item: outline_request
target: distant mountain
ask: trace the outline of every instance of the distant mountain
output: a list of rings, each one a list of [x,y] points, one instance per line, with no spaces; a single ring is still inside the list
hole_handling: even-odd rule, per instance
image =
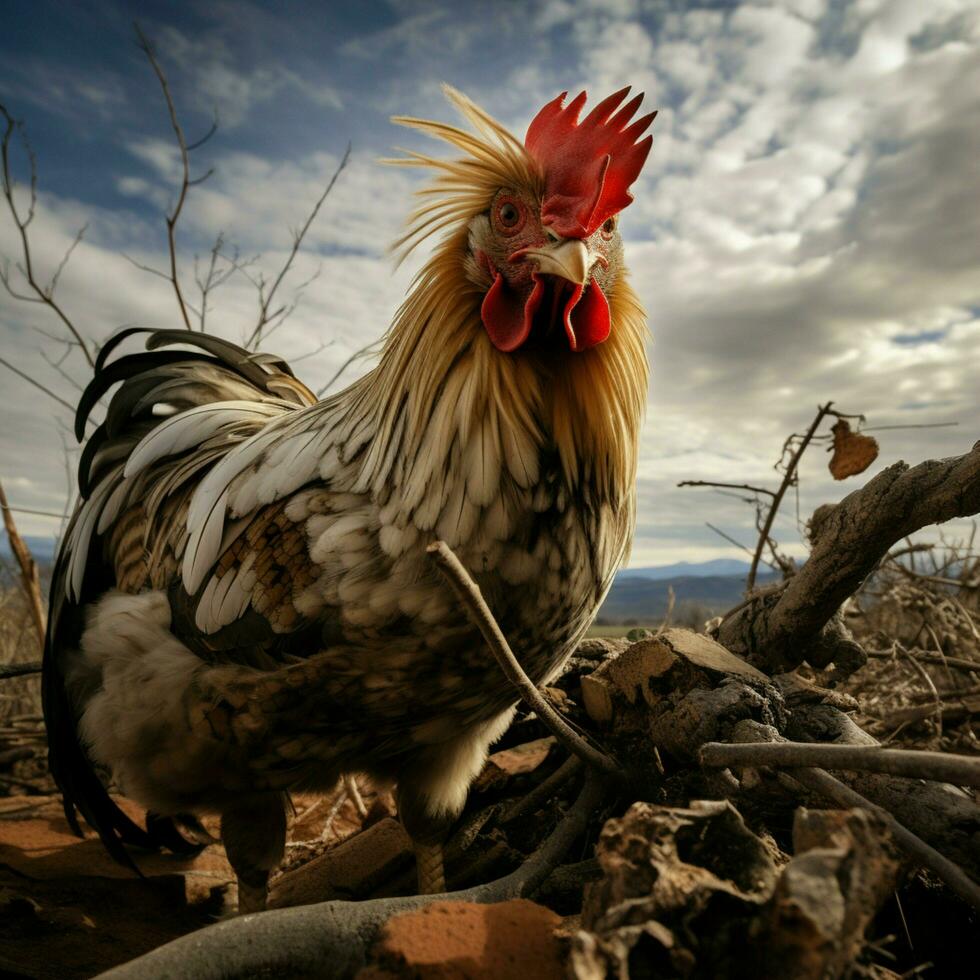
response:
[[[694,615],[694,619],[701,619],[722,613],[741,601],[745,585],[745,572],[740,570],[738,574],[728,575],[694,574],[660,577],[638,576],[627,571],[619,573],[599,613],[600,621],[619,624],[626,622],[647,625],[659,621],[665,613],[669,602],[669,589],[673,588],[675,599],[675,621],[681,621]],[[759,585],[774,581],[777,575],[768,571],[758,576]],[[651,569],[658,572],[662,569]]]
[[[698,563],[685,562],[649,567],[628,568],[618,572],[617,581],[640,578],[651,580],[672,579],[680,577],[739,576],[745,577],[750,567],[748,562],[735,559],[721,558]]]
[[[673,587],[675,595],[675,608],[678,614],[695,609],[708,616],[723,612],[741,600],[749,563],[733,559],[717,559],[700,563],[681,562],[667,565],[626,569],[619,572],[600,612],[600,617],[607,622],[620,623],[628,619],[644,625],[659,621],[667,609],[669,587]],[[48,536],[25,536],[25,540],[41,568],[42,574],[48,574],[54,558],[55,538]],[[0,532],[0,557],[8,560],[12,557],[6,535]],[[759,582],[764,583],[774,578],[768,570],[759,576]]]

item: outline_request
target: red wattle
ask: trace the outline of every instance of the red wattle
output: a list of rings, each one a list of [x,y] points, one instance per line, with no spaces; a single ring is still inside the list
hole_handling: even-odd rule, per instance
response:
[[[484,299],[481,308],[482,321],[493,344],[501,351],[510,352],[517,349],[527,341],[531,331],[534,315],[541,301],[544,289],[542,282],[535,275],[534,286],[529,295],[524,295],[509,287],[499,271],[495,276],[494,282]]]
[[[578,352],[600,344],[607,339],[610,333],[610,315],[608,303],[601,289],[593,280],[584,291],[581,286],[576,286],[565,306],[564,315],[564,323],[571,349]]]

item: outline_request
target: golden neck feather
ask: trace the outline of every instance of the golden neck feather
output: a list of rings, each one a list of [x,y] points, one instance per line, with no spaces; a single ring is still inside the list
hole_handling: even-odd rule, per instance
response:
[[[506,354],[493,347],[480,320],[481,291],[467,279],[464,270],[469,222],[487,209],[499,187],[523,187],[539,195],[543,177],[519,140],[462,94],[446,86],[446,95],[475,132],[436,122],[406,118],[394,120],[461,149],[464,159],[446,160],[410,151],[390,164],[425,168],[436,175],[418,194],[421,203],[410,217],[408,232],[394,247],[401,257],[434,234],[445,235],[416,278],[387,335],[378,367],[349,390],[351,411],[374,424],[374,444],[362,460],[360,485],[383,492],[385,486],[411,483],[420,494],[454,447],[462,453],[477,434],[484,451],[498,453],[497,463],[530,446],[540,453],[557,452],[569,488],[616,507],[631,509],[639,432],[646,397],[645,316],[637,298],[623,275],[610,294],[611,334],[605,342],[584,352],[527,350]]]
[[[635,484],[638,439],[646,395],[648,371],[645,353],[645,316],[637,298],[625,278],[620,278],[610,296],[611,334],[605,342],[579,354],[569,350],[501,352],[492,346],[480,319],[481,291],[465,277],[466,229],[442,242],[419,274],[388,332],[378,367],[357,387],[360,409],[373,415],[380,442],[398,437],[403,458],[416,459],[421,452],[443,459],[457,440],[459,448],[468,445],[474,426],[490,423],[502,456],[509,435],[535,445],[539,452],[556,451],[569,488],[596,495],[595,499],[622,506]],[[392,477],[380,456],[368,462],[373,471],[367,481],[376,485]]]

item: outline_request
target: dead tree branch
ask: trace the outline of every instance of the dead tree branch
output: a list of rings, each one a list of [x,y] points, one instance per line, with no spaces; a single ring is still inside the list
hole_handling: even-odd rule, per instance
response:
[[[361,358],[370,355],[375,348],[378,342],[374,341],[359,349],[349,356],[335,372],[327,382],[316,391],[317,398],[322,398],[352,363]]]
[[[600,772],[618,776],[622,774],[620,766],[602,751],[595,748],[571,728],[546,700],[522,668],[485,601],[479,588],[455,554],[445,542],[437,541],[429,546],[427,550],[462,602],[471,618],[482,634],[503,672],[519,693],[521,698],[538,716],[542,722],[569,751]]]
[[[747,578],[746,591],[751,591],[754,587],[759,564],[768,541],[774,520],[787,490],[793,485],[798,464],[802,456],[824,418],[830,411],[833,403],[829,402],[819,408],[816,416],[787,463],[783,479],[773,498],[762,526]]]
[[[897,462],[836,505],[818,509],[811,520],[810,531],[813,547],[810,557],[781,592],[745,606],[720,624],[717,640],[755,665],[776,672],[792,670],[814,650],[814,641],[844,602],[876,567],[885,553],[896,543],[924,526],[980,513],[980,443],[970,452],[958,457],[924,462],[914,467]]]
[[[576,756],[571,756],[563,764],[528,793],[521,798],[500,816],[500,824],[510,823],[526,813],[533,813],[556,794],[558,790],[582,769],[582,761]]]
[[[0,358],[0,364],[60,404],[70,412],[74,413],[76,407],[12,364],[4,358]]]
[[[806,767],[869,771],[910,778],[980,787],[980,758],[941,752],[888,749],[871,745],[863,746],[817,743],[775,742],[739,743],[735,744],[711,742],[701,746],[700,757],[701,765],[727,767],[732,766],[746,767],[773,766],[783,768]]]
[[[677,487],[705,487],[729,489],[742,489],[757,494],[763,494],[772,497],[776,497],[776,492],[764,487],[755,486],[744,483],[729,483],[699,480],[686,480],[678,483]]]
[[[974,842],[980,823],[980,812],[971,795],[959,788],[945,783],[921,782],[884,774],[857,770],[847,774],[846,782],[854,790],[890,812],[902,825],[980,877],[980,854]],[[876,740],[864,731],[846,714],[825,703],[795,706],[785,733],[793,741],[833,743],[856,746],[878,746]]]
[[[21,244],[22,260],[17,266],[34,295],[21,294],[13,288],[8,267],[0,267],[0,281],[11,296],[22,301],[38,303],[48,306],[61,321],[74,341],[78,344],[90,367],[94,367],[94,359],[80,332],[55,299],[55,291],[60,277],[73,252],[84,235],[85,227],[80,230],[67,250],[48,285],[43,287],[37,280],[32,258],[28,229],[35,216],[37,200],[37,174],[35,158],[29,144],[24,140],[29,162],[29,202],[26,216],[21,215],[14,198],[14,183],[10,161],[10,147],[14,131],[21,128],[3,104],[0,104],[0,114],[6,124],[0,146],[0,182],[7,207],[17,229]]]
[[[9,679],[23,676],[27,676],[41,673],[43,664],[39,661],[16,664],[8,664],[0,665],[0,679]]]
[[[281,307],[270,314],[270,308],[277,292],[283,281],[288,274],[307,234],[323,205],[349,161],[352,147],[348,144],[341,161],[301,227],[294,235],[291,250],[270,288],[266,292],[264,280],[259,279],[257,283],[260,304],[258,321],[244,344],[248,348],[252,348],[261,343],[265,329],[271,320],[289,312],[289,308]]]
[[[937,654],[917,653],[913,655],[915,659],[922,662],[950,667],[965,671],[975,671],[980,672],[980,662],[972,661],[968,659]],[[892,650],[887,651],[869,650],[867,652],[869,657],[881,659],[892,659],[898,654]]]
[[[19,534],[13,515],[8,506],[8,502],[1,482],[0,484],[0,510],[2,510],[4,524],[11,548],[20,568],[23,590],[29,605],[39,643],[43,645],[46,629],[46,616],[43,603],[37,566],[28,547]]]
[[[180,282],[177,262],[176,229],[190,187],[204,182],[214,172],[210,169],[198,178],[191,178],[189,152],[199,147],[211,137],[218,127],[216,119],[207,135],[189,146],[177,114],[169,83],[150,42],[139,26],[134,24],[138,45],[147,57],[160,85],[166,104],[171,124],[179,149],[182,173],[180,189],[174,207],[166,216],[166,221],[170,268],[168,278],[173,287],[180,313],[186,329],[192,329],[187,305]]]

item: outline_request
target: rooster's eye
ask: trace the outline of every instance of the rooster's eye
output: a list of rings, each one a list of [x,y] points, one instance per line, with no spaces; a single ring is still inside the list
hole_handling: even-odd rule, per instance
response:
[[[503,198],[497,204],[495,211],[497,229],[508,235],[516,233],[523,227],[526,219],[526,213],[524,208],[519,202],[509,198]]]
[[[611,238],[616,228],[616,219],[613,216],[605,221],[601,227],[601,233],[603,237],[607,239]]]

